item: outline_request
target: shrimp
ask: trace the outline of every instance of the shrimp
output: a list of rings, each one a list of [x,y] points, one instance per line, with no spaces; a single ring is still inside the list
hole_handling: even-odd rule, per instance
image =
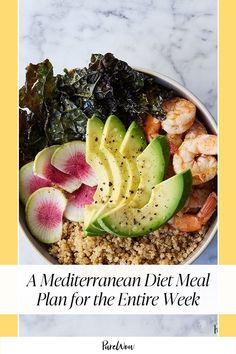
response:
[[[199,188],[199,186],[193,188],[193,189],[187,201],[181,211],[181,212],[185,213],[191,211],[196,211],[201,208],[204,204],[205,201],[210,193],[212,189],[212,185],[207,184],[209,183],[208,181],[206,184],[200,185],[205,187],[201,188]]]
[[[180,173],[187,169],[191,169],[193,181],[193,185],[196,185],[204,183],[214,178],[217,173],[217,161],[215,157],[210,155],[217,155],[217,135],[202,134],[193,139],[188,139],[183,142],[178,151],[174,154],[173,159],[173,165],[175,173]]]
[[[190,128],[194,122],[196,114],[196,106],[191,102],[185,99],[177,97],[163,102],[162,107],[166,115],[166,119],[162,123],[162,127],[167,133],[172,134],[182,134]]]
[[[150,114],[149,113],[144,122],[143,128],[147,141],[149,142],[153,139],[158,136],[160,128],[161,128],[161,123],[158,119],[154,117]]]
[[[206,129],[201,122],[196,119],[193,124],[187,132],[186,131],[185,139],[193,139],[200,135],[205,134],[207,134],[207,130]]]
[[[203,134],[193,139],[188,139],[184,141],[180,148],[182,149],[183,143],[185,148],[190,152],[195,154],[195,155],[199,154],[210,155],[216,155],[217,153],[217,136],[215,135],[207,134]]]
[[[166,137],[168,141],[170,148],[170,154],[173,155],[178,151],[178,149],[181,145],[183,141],[182,138],[182,134],[166,134]]]
[[[149,114],[146,118],[144,122],[143,128],[147,141],[149,142],[153,139],[159,135],[159,132],[161,128],[161,122],[156,118]],[[179,147],[182,143],[182,135],[180,134],[167,134],[166,137],[169,143],[170,148],[170,152],[172,155],[177,151]]]
[[[200,230],[202,226],[206,224],[213,214],[215,212],[217,204],[217,197],[215,192],[211,192],[213,193],[210,193],[201,209],[200,210],[196,215],[192,214],[182,214],[176,215],[170,220],[170,224],[177,229],[182,232],[194,232]]]

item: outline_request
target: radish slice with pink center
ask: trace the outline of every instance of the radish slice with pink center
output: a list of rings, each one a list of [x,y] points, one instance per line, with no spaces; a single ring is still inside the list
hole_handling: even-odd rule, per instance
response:
[[[94,172],[91,167],[86,161],[85,157],[86,153],[86,143],[81,141],[75,141],[64,144],[57,149],[53,155],[52,160],[52,165],[61,171],[77,178],[84,184],[89,186],[93,186],[97,185],[97,181]]]
[[[81,181],[77,178],[70,175],[64,173],[56,168],[51,164],[51,160],[54,152],[58,149],[59,145],[55,145],[44,149],[37,154],[35,158],[34,165],[34,173],[38,176],[47,180],[60,187],[71,194],[73,192],[80,187]]]
[[[93,200],[93,197],[96,191],[96,187],[91,187],[83,184],[79,189],[74,192],[69,196],[68,201],[64,215],[68,220],[76,222],[79,222],[84,220],[84,206],[90,204],[92,204]]]
[[[43,187],[48,187],[52,186],[51,182],[40,177],[35,175],[34,174],[33,170],[34,162],[32,161],[21,167],[21,168],[19,172],[19,187],[20,199],[22,203],[26,204],[27,200],[32,193],[39,189]]]
[[[31,233],[35,238],[44,243],[49,244],[56,242],[61,239],[62,234],[63,220],[63,214],[66,207],[67,201],[64,195],[60,190],[50,187],[46,187],[38,190],[33,193],[29,198],[26,204],[26,221]]]

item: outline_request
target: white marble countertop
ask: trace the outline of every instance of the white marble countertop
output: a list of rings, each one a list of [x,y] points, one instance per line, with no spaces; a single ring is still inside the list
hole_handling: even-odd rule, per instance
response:
[[[111,52],[119,58],[127,61],[130,65],[152,69],[173,78],[191,90],[207,107],[215,119],[217,119],[217,0],[132,0],[128,1],[116,0],[19,0],[19,85],[24,83],[25,73],[24,69],[29,62],[37,63],[47,58],[52,62],[56,73],[62,72],[64,68],[82,67],[87,65],[91,53],[99,53]],[[36,254],[23,235],[20,235],[20,264],[45,264],[40,256]],[[204,253],[198,258],[197,263],[208,264],[217,262],[217,242],[215,238]],[[37,319],[37,327],[33,326],[29,318],[22,317],[22,334],[37,335],[32,328],[41,328]],[[190,330],[191,335],[201,333],[200,327],[196,324],[194,331]],[[163,334],[168,329],[168,324],[163,319],[162,324]],[[212,326],[212,319],[205,320],[202,316],[204,322]],[[152,320],[148,323],[146,318],[146,324],[151,332]],[[118,320],[117,326],[124,325],[124,320]],[[63,333],[63,329],[54,332],[55,335]],[[160,332],[160,327],[154,326],[155,330]],[[77,333],[71,328],[71,333]],[[138,323],[145,323],[140,319]]]

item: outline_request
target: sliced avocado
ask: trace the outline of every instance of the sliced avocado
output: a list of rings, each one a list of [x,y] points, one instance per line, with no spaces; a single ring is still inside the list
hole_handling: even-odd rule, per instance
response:
[[[99,220],[101,225],[105,230],[118,236],[127,236],[134,237],[146,235],[157,229],[168,221],[176,213],[182,208],[186,201],[191,190],[192,182],[191,170],[188,170],[164,181],[153,188],[149,202],[142,208],[134,208],[129,205],[128,206],[124,206],[104,217]]]
[[[92,217],[102,205],[108,201],[111,194],[111,186],[112,174],[109,162],[104,154],[100,149],[101,140],[104,127],[104,123],[94,115],[87,121],[86,144],[86,160],[88,164],[92,167],[96,175],[98,181],[98,185],[94,197],[94,204],[85,206],[84,213],[84,217],[85,229],[89,223]],[[99,235],[99,228],[94,227],[94,232],[97,232]]]
[[[106,202],[109,198],[111,190],[110,182],[112,178],[112,174],[109,163],[105,155],[100,149],[102,134],[104,127],[104,125],[102,121],[94,115],[88,121],[87,125],[86,142],[86,161],[93,169],[97,177],[98,183],[98,187],[96,192],[94,196],[94,201],[101,203],[102,201]]]
[[[105,124],[103,133],[101,139],[100,149],[104,154],[109,162],[112,173],[112,178],[111,185],[113,193],[109,201],[111,204],[120,201],[123,195],[126,193],[127,185],[129,178],[127,167],[123,162],[122,156],[119,150],[126,133],[125,127],[118,117],[112,115],[108,117],[108,118]],[[124,179],[128,181],[125,183],[121,183]]]
[[[102,235],[104,234],[104,230],[101,227],[97,228],[96,226],[92,225],[91,224],[91,220],[92,220],[94,216],[101,207],[104,204],[92,204],[88,205],[85,205],[84,212],[84,229],[86,230],[89,225],[89,233],[91,233],[93,235]]]
[[[89,237],[94,236],[94,237],[104,235],[107,233],[103,230],[104,231],[98,234],[97,232],[90,232],[85,230],[84,233],[85,236],[91,236]]]
[[[164,178],[165,174],[169,161],[170,154],[169,149],[169,145],[167,139],[163,136],[158,136],[157,138],[153,139],[143,152],[138,156],[137,160],[137,164],[140,176],[140,181],[138,189],[136,194],[131,202],[132,207],[140,208],[144,206],[149,200],[151,196],[152,188],[162,181]]]
[[[106,159],[109,164],[112,175],[110,179],[109,183],[111,190],[108,201],[101,206],[100,203],[97,211],[95,212],[90,220],[89,225],[85,225],[85,230],[90,233],[96,232],[96,229],[102,231],[104,234],[104,231],[99,225],[96,221],[98,215],[102,215],[101,212],[102,210],[109,209],[113,206],[117,204],[122,200],[122,196],[126,194],[128,182],[130,178],[126,162],[124,162],[122,156],[119,151],[121,145],[125,135],[126,131],[124,125],[116,116],[112,115],[107,118],[101,137],[100,150],[104,155]],[[105,166],[100,166],[102,170]],[[124,183],[123,178],[126,182]]]
[[[101,208],[96,214],[93,221],[93,226],[100,226],[96,219],[110,211],[118,205],[127,204],[134,196],[138,188],[140,181],[139,173],[137,166],[137,158],[140,154],[145,148],[147,144],[143,132],[136,122],[133,122],[128,129],[118,151],[116,153],[117,158],[118,158],[121,176],[120,185],[117,185],[115,181],[113,187],[115,193],[116,188],[120,189],[120,197],[113,199],[113,195],[108,203]],[[86,230],[92,232],[92,230],[89,226]]]
[[[120,153],[122,154],[123,158],[127,163],[127,167],[129,172],[129,176],[130,176],[128,192],[123,202],[126,204],[130,202],[134,197],[138,189],[140,181],[140,177],[137,163],[137,159],[139,155],[143,152],[147,145],[146,139],[142,130],[134,120],[129,127],[120,148]]]
[[[125,205],[129,205],[134,208],[142,208],[149,201],[151,196],[152,190],[155,186],[163,180],[169,161],[169,145],[166,138],[163,136],[158,136],[149,144],[143,152],[136,157],[136,168],[135,172],[138,179],[139,183],[133,188],[134,194],[125,200]],[[103,217],[100,216],[98,220],[100,227],[103,227],[100,221],[102,218],[114,213],[121,208],[121,204],[118,205],[107,211],[103,213]]]

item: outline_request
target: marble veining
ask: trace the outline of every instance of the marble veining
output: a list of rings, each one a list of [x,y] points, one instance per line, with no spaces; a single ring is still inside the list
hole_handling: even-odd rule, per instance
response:
[[[91,53],[98,52],[104,53],[110,51],[133,66],[151,69],[171,77],[181,83],[199,97],[217,120],[217,0],[128,0],[19,0],[19,85],[24,84],[25,68],[29,62],[36,63],[48,58],[53,62],[55,73],[61,72],[65,68],[82,67],[87,65]],[[20,316],[20,335],[79,335],[105,335],[108,329],[107,335],[213,335],[212,325],[216,320],[215,316],[156,316],[119,316],[115,318],[100,316],[71,316]],[[45,264],[41,257],[35,252],[24,236],[20,234],[20,264]],[[217,241],[216,237],[195,263],[201,264],[213,264],[217,262]],[[92,327],[91,323],[98,324]]]
[[[84,315],[79,316],[73,315],[32,316],[20,316],[20,328],[19,332],[20,336],[102,336],[115,336],[119,337],[124,336],[214,336],[214,329],[216,325],[216,316],[193,316],[189,315],[175,316],[156,316],[152,315],[148,316],[142,316],[138,315],[128,316],[124,315],[122,316],[106,315],[88,316]]]

